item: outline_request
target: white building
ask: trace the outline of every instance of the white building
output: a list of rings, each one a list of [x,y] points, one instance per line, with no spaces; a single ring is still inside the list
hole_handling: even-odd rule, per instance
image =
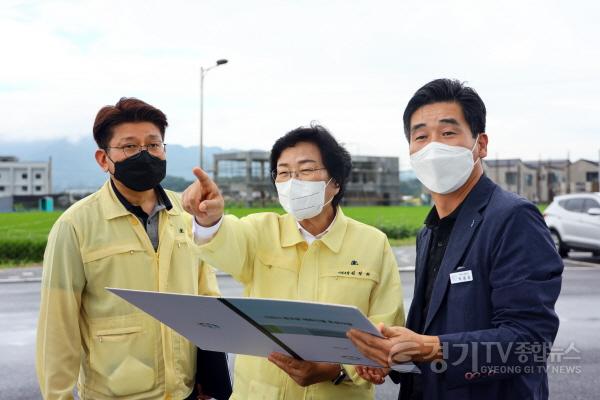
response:
[[[589,192],[596,192],[600,191],[599,180],[600,167],[598,162],[584,159],[580,159],[570,165],[570,184],[569,191],[570,193]]]
[[[595,192],[600,190],[599,183],[599,164],[595,161],[581,159],[575,162],[564,159],[558,160],[532,161],[523,161],[519,159],[509,159],[505,160],[484,160],[484,166],[487,176],[504,189],[518,194],[535,202],[550,203],[555,196],[568,193],[585,192]]]
[[[8,156],[0,156],[0,197],[11,196],[39,196],[48,195],[52,192],[51,169],[51,158],[46,162],[39,162],[19,161],[16,157]]]

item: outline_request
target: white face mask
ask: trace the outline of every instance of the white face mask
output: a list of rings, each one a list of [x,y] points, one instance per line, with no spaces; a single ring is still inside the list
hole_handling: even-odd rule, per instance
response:
[[[414,153],[410,157],[411,165],[417,177],[430,191],[440,194],[446,194],[454,192],[464,185],[471,173],[475,164],[472,153],[478,143],[476,138],[475,144],[471,150],[460,146],[452,146],[437,142],[431,142],[422,149]]]
[[[293,178],[285,182],[275,183],[278,194],[279,202],[286,212],[294,216],[297,221],[312,218],[320,214],[324,206],[332,201],[333,197],[325,204],[325,190],[331,179],[327,182],[321,181],[304,181]]]

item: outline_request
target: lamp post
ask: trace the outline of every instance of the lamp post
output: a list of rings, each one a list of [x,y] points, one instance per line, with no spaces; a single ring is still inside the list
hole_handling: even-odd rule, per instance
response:
[[[204,94],[203,96],[204,79],[205,75],[212,69],[221,65],[228,63],[228,59],[218,59],[215,64],[207,68],[201,66],[200,87],[200,164],[200,168],[204,169],[204,165],[203,163],[204,157],[203,134],[203,100]]]

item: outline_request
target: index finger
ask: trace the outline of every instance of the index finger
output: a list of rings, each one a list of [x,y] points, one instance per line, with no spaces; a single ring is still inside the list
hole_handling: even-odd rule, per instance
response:
[[[212,180],[204,170],[198,167],[193,167],[192,171],[202,186],[208,185],[208,184],[212,183]]]

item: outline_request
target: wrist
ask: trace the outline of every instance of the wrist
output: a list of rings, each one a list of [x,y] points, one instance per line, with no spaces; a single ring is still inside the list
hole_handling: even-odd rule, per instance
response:
[[[329,379],[334,385],[338,385],[340,384],[345,380],[346,380],[348,376],[345,370],[341,364],[337,365],[334,366],[336,367],[331,369],[336,373]]]
[[[198,217],[196,216],[194,216],[195,223],[199,226],[205,228],[210,228],[215,226],[221,220],[222,216],[214,220],[208,221],[199,221]]]
[[[440,340],[438,336],[434,336],[422,335],[422,339],[423,339],[420,353],[418,357],[415,361],[432,361],[437,360],[442,358],[442,350]]]

